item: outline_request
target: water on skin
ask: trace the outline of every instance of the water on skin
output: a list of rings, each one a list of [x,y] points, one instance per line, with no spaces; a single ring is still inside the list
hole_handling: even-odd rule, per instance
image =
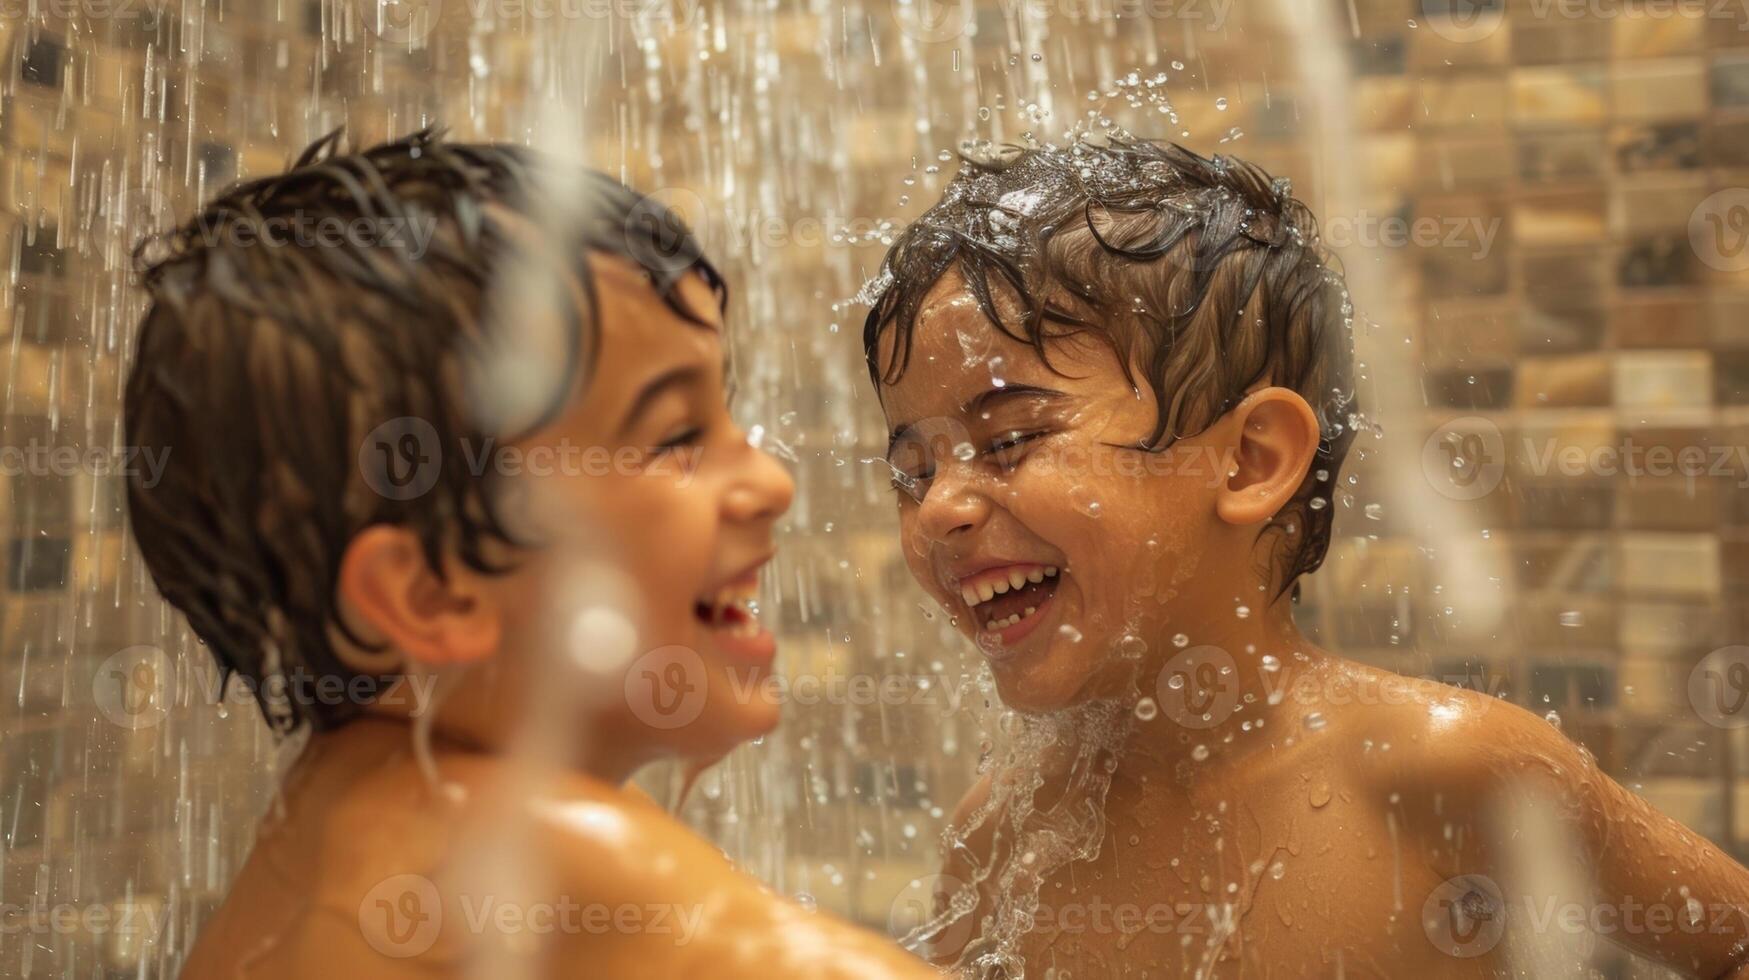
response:
[[[559,104],[603,135],[592,162],[642,185],[695,194],[732,217],[700,228],[734,281],[737,322],[765,326],[803,319],[800,329],[765,329],[742,340],[742,412],[792,443],[808,469],[767,594],[843,663],[860,650],[878,650],[883,671],[963,647],[946,618],[912,618],[915,593],[885,589],[877,570],[842,558],[850,519],[886,508],[885,479],[844,464],[870,455],[854,436],[872,410],[855,352],[847,352],[830,297],[853,295],[896,223],[935,194],[960,143],[1051,134],[1074,125],[1213,141],[1231,129],[1181,130],[1181,111],[1195,101],[1233,112],[1227,83],[1295,71],[1274,56],[1227,64],[1153,18],[1080,28],[1059,18],[999,17],[998,36],[948,43],[890,29],[891,3],[752,5],[725,23],[710,5],[640,5],[640,14],[609,26],[461,22],[455,33],[388,45],[326,3],[312,52],[275,50],[275,73],[245,62],[216,6],[165,21],[135,63],[117,69],[129,103],[110,158],[74,128],[101,85],[51,88],[52,128],[68,138],[69,156],[22,167],[18,213],[27,243],[48,239],[96,260],[97,271],[76,290],[89,319],[57,346],[11,343],[9,379],[44,378],[54,397],[46,417],[56,439],[99,446],[120,438],[98,407],[117,395],[93,379],[113,377],[139,305],[122,284],[134,237],[218,184],[191,139],[264,132],[279,159],[354,112],[393,135],[439,119],[463,136],[530,138],[540,130],[534,105]],[[11,665],[18,714],[63,708],[89,675],[64,670],[100,616],[123,609],[182,669],[148,681],[169,699],[161,724],[124,733],[82,716],[6,773],[4,841],[8,847],[40,846],[39,865],[77,869],[73,881],[92,882],[112,847],[92,820],[73,820],[69,836],[37,839],[30,820],[48,786],[120,779],[102,755],[112,749],[152,783],[97,787],[109,803],[143,808],[137,828],[178,843],[169,872],[121,867],[105,891],[161,899],[181,941],[199,924],[195,882],[215,891],[235,869],[276,776],[276,751],[249,710],[227,710],[191,693],[188,677],[207,655],[159,603],[131,555],[115,577],[82,576],[22,617]],[[937,711],[921,726],[886,708],[795,709],[784,732],[704,776],[691,815],[738,858],[781,888],[820,890],[869,879],[877,862],[916,859],[916,845],[900,831],[899,786],[937,811],[969,777],[976,729],[991,718],[974,703],[954,718]],[[863,136],[873,92],[895,93],[881,109],[916,136],[916,180],[880,187],[872,216],[848,147]],[[747,234],[751,215],[872,217],[872,228],[811,249]],[[1353,139],[1314,101],[1300,125],[1324,134],[1325,171],[1341,181],[1365,173]],[[1343,97],[1320,60],[1345,57],[1325,24],[1298,31],[1313,100]],[[24,944],[30,973],[69,975],[97,960],[60,935],[47,947]],[[454,67],[445,84],[408,86],[394,59],[438,47]],[[101,481],[72,501],[70,519],[103,528],[120,513]],[[1423,515],[1441,504],[1422,484],[1399,496],[1415,506],[1366,504],[1365,516]],[[989,680],[947,655],[942,682],[989,702]],[[1468,604],[1500,590],[1485,575],[1454,572],[1450,582]],[[139,974],[170,976],[180,949],[170,940],[153,947]],[[1075,823],[1046,855],[1086,854],[1091,823]],[[1462,517],[1423,523],[1434,542],[1468,529]],[[1413,387],[1420,373],[1380,362],[1372,375]],[[219,116],[195,92],[212,85],[233,93]],[[1283,21],[1298,26],[1313,5],[1282,3]],[[1143,719],[1126,705],[1109,718],[1113,732]],[[818,274],[808,282],[788,272],[806,252]],[[1351,263],[1350,276],[1389,275],[1386,264]],[[42,560],[31,550],[13,573],[31,580]],[[22,416],[23,393],[8,390],[8,424]],[[1330,805],[1329,786],[1311,786],[1310,806]],[[1024,762],[1025,729],[1002,751]],[[806,99],[789,98],[799,76],[813,83]],[[1301,726],[1309,738],[1326,726],[1315,713]],[[874,800],[860,795],[861,775],[879,787]],[[1041,729],[1081,731],[1063,719]]]

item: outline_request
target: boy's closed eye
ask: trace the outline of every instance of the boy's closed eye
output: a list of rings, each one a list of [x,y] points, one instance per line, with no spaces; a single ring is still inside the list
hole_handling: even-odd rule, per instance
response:
[[[924,445],[921,439],[908,435],[901,438],[889,452],[886,460],[892,472],[891,485],[894,491],[921,501],[927,494],[935,475],[935,462],[932,447]],[[975,458],[984,460],[1003,472],[1012,472],[1026,459],[1029,451],[1052,432],[1047,429],[1003,429],[999,434],[984,441],[984,448],[973,457],[964,457],[968,463]]]

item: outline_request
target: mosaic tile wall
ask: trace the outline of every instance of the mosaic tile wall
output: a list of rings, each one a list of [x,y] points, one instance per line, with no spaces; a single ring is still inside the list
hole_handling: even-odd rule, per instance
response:
[[[1363,212],[1322,216],[1349,235],[1344,261],[1386,263],[1386,289],[1362,310],[1416,350],[1426,415],[1387,423],[1475,436],[1497,488],[1457,504],[1477,530],[1465,548],[1504,597],[1499,619],[1475,620],[1442,587],[1451,551],[1430,556],[1396,511],[1367,512],[1380,460],[1359,461],[1331,560],[1310,589],[1303,618],[1333,648],[1408,672],[1469,677],[1560,720],[1616,773],[1680,819],[1749,857],[1749,740],[1698,718],[1687,697],[1690,674],[1711,650],[1749,641],[1749,501],[1742,458],[1703,478],[1558,473],[1537,460],[1542,446],[1749,447],[1749,279],[1749,16],[1717,5],[1512,2],[1506,16],[1466,22],[1428,4],[1353,1],[1329,8],[1355,74],[1348,96],[1370,187]],[[361,143],[447,116],[461,136],[530,134],[541,50],[526,24],[458,44],[414,49],[375,42],[343,3],[184,5],[70,21],[8,9],[0,19],[0,335],[6,347],[0,445],[101,452],[121,442],[116,410],[123,359],[140,306],[121,273],[133,234],[232,178],[276,170],[306,141],[344,120]],[[248,818],[265,804],[273,748],[250,712],[201,704],[188,632],[155,600],[125,542],[117,481],[93,463],[5,468],[0,566],[0,907],[64,903],[151,918],[153,930],[78,927],[0,943],[0,975],[164,976],[247,847]],[[990,103],[1018,104],[1013,80],[1027,70],[1011,8],[980,4],[963,56],[992,87],[941,96],[938,131],[925,135],[902,78],[911,49],[882,3],[823,20],[812,7],[707,7],[725,37],[756,20],[787,72],[781,91],[685,83],[698,69],[600,76],[598,164],[644,186],[719,191],[723,174],[766,166],[743,146],[713,146],[688,95],[705,90],[724,114],[763,104],[803,122],[752,144],[765,152],[806,130],[816,138],[786,158],[785,206],[824,193],[850,214],[909,217],[941,186],[933,175],[901,188]],[[885,448],[858,363],[854,312],[833,311],[879,260],[880,245],[811,248],[731,241],[715,226],[706,233],[740,282],[736,321],[756,325],[750,393],[800,446],[797,533],[786,541],[785,658],[792,671],[846,666],[928,674],[960,654],[902,655],[942,629],[924,622],[896,551],[884,488],[853,462]],[[756,802],[732,826],[713,811],[703,821],[781,885],[882,927],[896,884],[932,864],[932,834],[970,751],[942,760],[940,717],[815,711],[786,726],[787,740],[725,770],[720,785]],[[1237,152],[1291,177],[1316,209],[1333,160],[1301,112],[1311,95],[1291,68],[1295,44],[1266,3],[1228,9],[1225,23],[1054,22],[1049,57],[1065,105],[1134,67],[1186,61],[1180,123],[1198,149]],[[806,837],[771,853],[772,838],[736,837],[775,815]],[[1391,221],[1437,231],[1438,245],[1379,242]],[[849,739],[905,747],[873,762],[833,754]],[[654,78],[669,85],[653,110],[637,93]],[[810,807],[812,782],[832,784],[832,807]],[[853,112],[808,115],[814,97]],[[777,760],[796,767],[755,777],[753,767]],[[930,50],[939,83],[950,53]]]

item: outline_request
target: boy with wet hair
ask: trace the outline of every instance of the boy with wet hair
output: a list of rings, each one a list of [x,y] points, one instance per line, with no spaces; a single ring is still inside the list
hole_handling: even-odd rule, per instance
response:
[[[911,939],[968,976],[1341,976],[1549,976],[1584,970],[1597,936],[1549,925],[1550,900],[1589,910],[1662,909],[1682,929],[1616,929],[1610,939],[1700,977],[1749,976],[1749,871],[1614,782],[1554,726],[1517,707],[1468,690],[1410,680],[1347,660],[1309,644],[1292,621],[1294,585],[1322,562],[1330,540],[1332,490],[1357,426],[1348,300],[1309,212],[1284,182],[1243,161],[1123,136],[1062,147],[1004,148],[968,159],[937,204],[899,237],[878,276],[863,339],[886,419],[905,557],[913,575],[984,654],[1006,708],[1008,745],[990,759],[950,825],[940,913]]]
[[[170,453],[161,479],[127,486],[132,529],[151,576],[225,670],[252,687],[273,730],[308,737],[222,906],[201,933],[181,975],[191,978],[552,976],[913,977],[932,972],[885,941],[791,904],[733,869],[718,851],[626,785],[634,770],[661,757],[701,766],[776,725],[776,703],[756,695],[776,652],[750,601],[794,486],[784,470],[747,440],[724,406],[726,283],[667,209],[612,180],[505,145],[453,143],[430,129],[353,154],[341,151],[337,132],[312,144],[287,172],[236,185],[136,254],[150,299],[125,391],[127,441]]]

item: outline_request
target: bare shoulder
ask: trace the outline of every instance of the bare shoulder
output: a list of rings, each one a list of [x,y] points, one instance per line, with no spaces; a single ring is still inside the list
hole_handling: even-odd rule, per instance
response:
[[[1600,773],[1590,752],[1569,738],[1555,723],[1500,698],[1426,678],[1404,676],[1356,663],[1342,667],[1352,692],[1366,692],[1345,715],[1343,728],[1359,738],[1357,757],[1363,770],[1397,787],[1421,785],[1442,790],[1460,798],[1486,798],[1504,789],[1560,790],[1564,795],[1594,792]]]

